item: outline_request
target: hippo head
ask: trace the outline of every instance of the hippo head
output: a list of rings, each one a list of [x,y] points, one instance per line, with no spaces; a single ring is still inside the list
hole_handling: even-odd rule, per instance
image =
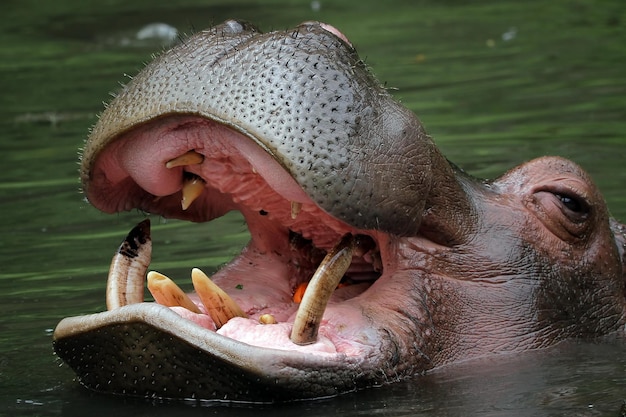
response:
[[[372,76],[344,35],[327,25],[309,21],[291,30],[263,34],[244,22],[230,21],[195,35],[153,61],[120,92],[103,113],[84,148],[81,171],[82,184],[89,202],[106,213],[137,209],[167,217],[206,223],[234,209],[243,214],[252,239],[243,251],[210,279],[195,268],[191,274],[197,293],[186,295],[164,276],[150,272],[147,283],[157,302],[144,302],[143,289],[150,257],[150,235],[146,220],[131,232],[114,258],[108,283],[106,312],[64,319],[54,332],[54,350],[76,372],[82,384],[94,390],[135,396],[264,402],[323,397],[398,380],[446,363],[486,355],[545,347],[571,337],[593,337],[622,329],[626,321],[625,228],[609,216],[605,202],[587,174],[573,162],[557,157],[540,158],[521,165],[492,181],[476,181],[444,159],[413,113],[398,104]]]

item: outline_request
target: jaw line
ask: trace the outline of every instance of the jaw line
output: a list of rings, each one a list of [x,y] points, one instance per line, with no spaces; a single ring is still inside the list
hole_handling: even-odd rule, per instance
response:
[[[64,318],[55,329],[54,338],[58,340],[76,335],[83,334],[109,326],[122,325],[131,325],[139,322],[144,323],[162,332],[166,333],[222,360],[238,366],[245,366],[260,372],[264,372],[276,361],[267,361],[271,358],[289,358],[302,361],[311,356],[305,353],[253,346],[209,330],[189,320],[182,318],[170,308],[151,302],[144,302],[136,304],[130,304],[113,310],[87,315]],[[337,359],[345,359],[346,355],[338,353]]]
[[[318,357],[301,352],[277,350],[252,346],[209,331],[190,321],[184,320],[169,308],[153,303],[139,303],[92,315],[64,318],[55,329],[53,344],[55,351],[76,373],[81,384],[94,391],[127,396],[236,402],[267,403],[297,399],[330,397],[358,388],[336,376],[345,374],[362,375],[369,374],[361,359],[338,354],[334,360],[320,361]],[[289,372],[303,373],[307,376],[301,381],[289,378]],[[170,356],[146,361],[153,353],[163,351]],[[125,368],[111,366],[122,362],[126,364]],[[158,344],[165,340],[169,345],[163,348]],[[121,333],[130,340],[119,337],[110,337]],[[177,334],[171,332],[175,327]]]

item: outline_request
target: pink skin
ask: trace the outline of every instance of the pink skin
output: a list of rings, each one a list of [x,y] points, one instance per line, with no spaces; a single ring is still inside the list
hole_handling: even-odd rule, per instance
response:
[[[350,46],[352,47],[352,44],[348,39],[343,33],[333,26],[325,23],[320,23],[320,26],[327,31],[333,34],[344,41],[345,42]]]

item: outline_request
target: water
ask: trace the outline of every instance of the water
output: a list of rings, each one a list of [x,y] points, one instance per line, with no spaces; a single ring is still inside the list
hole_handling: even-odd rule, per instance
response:
[[[624,194],[626,150],[626,8],[621,0],[597,2],[568,0],[515,2],[409,1],[384,2],[356,0],[343,2],[317,1],[184,1],[163,3],[117,0],[95,3],[76,1],[37,2],[33,0],[4,4],[0,35],[0,165],[0,406],[0,416],[175,415],[416,415],[425,416],[510,415],[617,416],[626,392],[626,341],[619,337],[597,342],[571,342],[548,350],[455,365],[410,380],[325,401],[248,409],[191,404],[165,404],[95,395],[79,387],[68,368],[59,364],[51,349],[51,331],[62,317],[104,310],[104,283],[110,257],[126,232],[144,216],[140,213],[104,215],[84,203],[78,189],[76,154],[109,92],[161,49],[160,41],[135,41],[134,34],[148,23],[165,22],[187,33],[235,16],[256,22],[263,30],[290,27],[303,20],[318,19],[337,26],[350,38],[366,61],[404,104],[417,112],[446,155],[474,175],[490,178],[523,161],[539,155],[556,154],[573,159],[589,171],[602,190],[614,216],[626,221],[626,198]],[[231,215],[216,224],[196,225],[154,219],[154,267],[177,277],[188,277],[191,265],[213,270],[233,256],[246,243],[246,229],[240,217]]]

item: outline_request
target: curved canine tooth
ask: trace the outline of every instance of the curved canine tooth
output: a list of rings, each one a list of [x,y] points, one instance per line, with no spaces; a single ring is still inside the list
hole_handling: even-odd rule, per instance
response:
[[[152,247],[150,235],[150,220],[146,219],[133,228],[119,247],[112,259],[107,282],[106,295],[106,301],[107,309],[110,310],[131,304],[144,302],[144,278],[151,259],[151,251]]]
[[[181,306],[195,313],[202,313],[199,309],[184,292],[180,287],[174,283],[171,279],[164,275],[154,271],[150,271],[147,275],[147,287],[157,303],[169,307]]]
[[[354,239],[352,235],[346,234],[337,245],[330,250],[316,271],[308,285],[298,309],[291,333],[291,341],[296,344],[301,345],[316,343],[320,324],[329,299],[338,284],[350,265],[354,250]]]
[[[188,207],[192,204],[195,199],[201,195],[204,190],[205,183],[200,177],[193,176],[193,177],[185,179],[183,184],[181,205],[183,210],[187,210]]]
[[[204,156],[201,154],[193,150],[191,150],[167,162],[165,166],[169,169],[179,166],[190,165],[194,165],[202,163],[204,160]]]
[[[302,203],[301,203],[293,201],[291,203],[291,217],[294,221],[295,220],[300,212],[302,207]]]
[[[234,317],[242,317],[247,318],[247,316],[228,294],[211,281],[209,277],[197,268],[193,268],[191,273],[193,285],[200,299],[206,308],[210,316],[215,323],[218,329],[224,325],[229,320]]]

